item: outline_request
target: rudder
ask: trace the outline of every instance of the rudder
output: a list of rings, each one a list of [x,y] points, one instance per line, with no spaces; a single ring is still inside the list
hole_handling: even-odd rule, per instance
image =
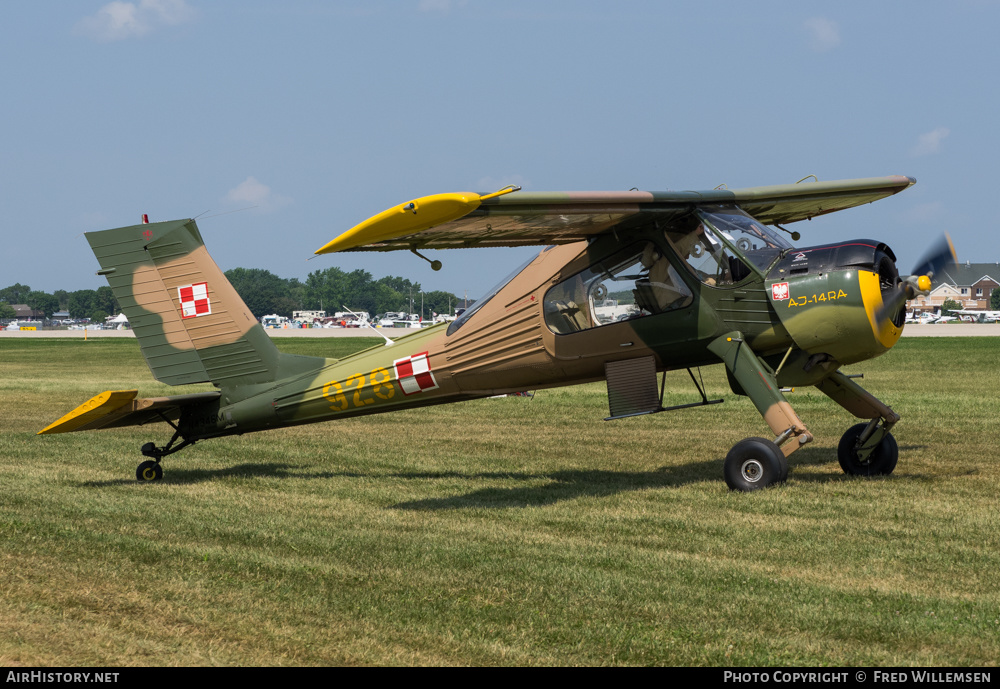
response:
[[[172,385],[211,382],[221,386],[240,386],[273,381],[279,376],[279,363],[283,357],[235,290],[209,255],[194,219],[137,225],[85,234],[101,266],[100,274],[106,277],[139,342],[143,354],[156,380]]]

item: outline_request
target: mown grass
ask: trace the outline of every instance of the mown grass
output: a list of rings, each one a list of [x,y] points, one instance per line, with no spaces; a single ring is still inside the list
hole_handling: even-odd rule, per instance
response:
[[[865,386],[899,411],[900,462],[893,477],[871,480],[845,478],[836,461],[836,443],[853,418],[816,391],[796,391],[789,398],[818,440],[793,455],[788,483],[757,494],[730,494],[721,478],[722,460],[732,443],[768,431],[748,400],[731,396],[719,366],[704,371],[710,394],[728,399],[724,405],[605,423],[606,397],[602,384],[543,391],[534,398],[485,400],[199,443],[164,462],[165,481],[145,486],[132,480],[140,444],[170,436],[162,426],[38,437],[35,432],[100,390],[137,387],[143,395],[179,393],[152,380],[133,340],[0,340],[0,665],[306,665],[310,664],[577,665],[995,665],[1000,653],[1000,470],[995,459],[1000,417],[993,407],[1000,381],[1000,346],[989,338],[912,338],[863,367]],[[336,357],[374,341],[284,340],[282,350]],[[695,400],[686,372],[667,376],[674,403]]]

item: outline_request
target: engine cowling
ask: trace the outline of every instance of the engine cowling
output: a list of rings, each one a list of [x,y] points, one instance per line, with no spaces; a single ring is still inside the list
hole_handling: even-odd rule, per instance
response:
[[[841,243],[802,248],[788,253],[768,274],[767,285],[772,306],[796,345],[809,354],[824,354],[843,365],[879,356],[896,344],[902,332],[903,311],[881,322],[875,316],[883,304],[883,298],[891,292],[899,281],[894,254],[885,243],[862,239]]]

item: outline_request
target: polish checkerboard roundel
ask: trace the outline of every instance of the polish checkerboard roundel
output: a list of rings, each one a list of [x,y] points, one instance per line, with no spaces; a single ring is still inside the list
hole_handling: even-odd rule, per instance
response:
[[[209,301],[207,282],[198,282],[190,285],[179,287],[178,291],[181,307],[181,314],[184,319],[197,317],[211,314],[210,299]]]
[[[405,396],[425,391],[437,389],[439,386],[431,370],[427,352],[425,352],[393,361],[396,377]]]

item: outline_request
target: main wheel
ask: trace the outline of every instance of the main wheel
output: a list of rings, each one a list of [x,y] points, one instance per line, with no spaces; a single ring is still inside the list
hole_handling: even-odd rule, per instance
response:
[[[838,447],[838,460],[844,472],[850,475],[872,476],[883,475],[888,475],[892,473],[898,461],[898,445],[891,433],[887,433],[865,461],[860,460],[858,449],[860,435],[869,424],[861,423],[850,428],[842,437]]]
[[[787,459],[775,443],[763,438],[747,438],[734,445],[726,457],[724,468],[725,480],[730,489],[746,492],[757,490],[786,480],[788,471]]]
[[[148,460],[139,464],[136,470],[136,479],[141,482],[150,482],[162,480],[163,473],[162,466],[157,462]]]

